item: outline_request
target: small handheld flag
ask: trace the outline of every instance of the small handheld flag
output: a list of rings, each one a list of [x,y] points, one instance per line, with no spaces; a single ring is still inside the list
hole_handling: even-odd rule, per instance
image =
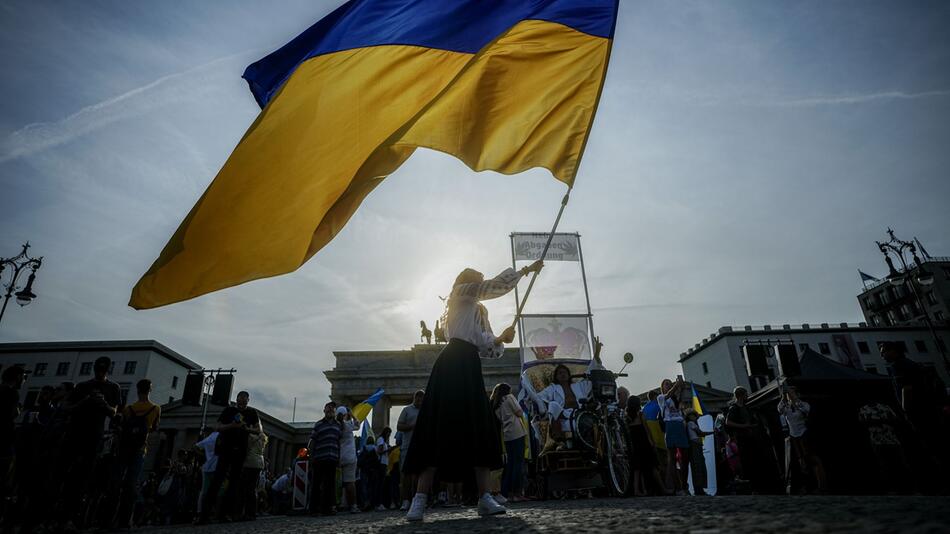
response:
[[[692,401],[692,405],[693,409],[698,415],[702,416],[705,412],[702,406],[702,404],[697,392],[696,393],[695,385],[691,382]]]
[[[380,388],[365,400],[355,406],[352,410],[353,417],[359,421],[364,421],[368,414],[383,395],[385,391],[381,388]]]

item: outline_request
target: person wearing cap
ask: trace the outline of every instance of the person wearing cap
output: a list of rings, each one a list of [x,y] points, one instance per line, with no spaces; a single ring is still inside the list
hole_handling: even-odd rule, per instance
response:
[[[356,513],[360,512],[357,502],[356,491],[356,479],[357,461],[356,446],[353,433],[358,429],[359,423],[352,415],[348,407],[341,405],[336,408],[336,420],[341,426],[341,432],[339,441],[341,477],[346,503],[351,513]]]

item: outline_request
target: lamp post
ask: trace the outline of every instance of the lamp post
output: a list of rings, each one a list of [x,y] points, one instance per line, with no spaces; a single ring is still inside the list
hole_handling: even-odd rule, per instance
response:
[[[918,307],[923,314],[925,323],[934,339],[934,343],[941,355],[946,370],[950,375],[950,363],[944,345],[941,344],[930,316],[920,297],[916,285],[928,286],[934,283],[934,275],[926,269],[917,254],[917,249],[914,243],[896,238],[892,229],[888,228],[889,241],[883,242],[876,242],[887,263],[889,270],[888,280],[892,285],[899,286],[905,283],[910,287]],[[909,252],[917,269],[916,277],[909,276],[911,268],[905,258],[906,252]],[[902,266],[900,272],[895,268],[892,256],[897,258]]]
[[[27,241],[19,255],[11,258],[0,258],[0,281],[7,268],[13,269],[9,283],[1,286],[6,290],[3,303],[0,309],[0,320],[1,322],[10,297],[15,295],[17,303],[22,307],[29,304],[36,296],[32,290],[37,270],[42,266],[43,257],[33,258],[26,253],[31,245]],[[30,272],[26,285],[21,290],[14,292],[17,287],[17,282],[21,274],[29,268]]]

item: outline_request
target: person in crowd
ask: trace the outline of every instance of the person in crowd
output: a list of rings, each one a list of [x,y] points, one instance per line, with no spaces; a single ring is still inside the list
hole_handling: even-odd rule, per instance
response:
[[[659,473],[654,443],[647,428],[643,413],[641,411],[641,401],[637,396],[632,396],[627,399],[624,412],[624,418],[627,428],[631,447],[630,456],[630,463],[632,474],[631,492],[636,496],[648,496],[647,481],[661,494],[665,494],[666,490]]]
[[[705,432],[700,429],[698,423],[698,414],[690,408],[685,414],[686,422],[687,434],[689,441],[689,465],[692,475],[694,495],[706,495],[705,490],[707,483],[707,471],[704,453],[704,445],[703,441],[706,436],[711,436],[713,432]]]
[[[336,405],[332,400],[324,405],[324,417],[315,423],[310,438],[307,448],[310,453],[310,462],[311,478],[309,511],[311,515],[332,515],[336,513],[334,509],[336,496],[335,485],[336,470],[340,460],[340,443],[342,431],[342,426],[335,415]]]
[[[55,451],[46,440],[47,430],[52,419],[55,388],[48,385],[42,387],[30,410],[23,414],[16,445],[16,463],[17,507],[20,515],[21,532],[30,532],[43,516],[42,509],[48,502],[47,495],[48,491],[45,465]]]
[[[385,427],[376,441],[376,453],[378,457],[379,466],[374,470],[375,478],[373,482],[375,499],[372,503],[373,508],[377,511],[386,511],[390,498],[390,493],[389,488],[386,483],[386,476],[389,464],[389,453],[391,448],[389,441],[392,431],[390,427]]]
[[[812,472],[819,492],[823,492],[825,488],[825,480],[823,464],[812,449],[808,432],[808,419],[811,409],[810,405],[799,397],[797,390],[793,385],[785,388],[777,407],[783,429],[787,432],[792,450],[802,473]],[[786,479],[790,480],[791,473],[787,472]],[[789,471],[791,465],[789,461]]]
[[[627,405],[628,400],[630,397],[630,391],[625,387],[619,386],[616,393],[617,397],[617,405],[621,412],[621,417],[623,417],[623,412]]]
[[[354,432],[359,429],[359,423],[352,415],[348,407],[340,405],[336,409],[336,418],[341,427],[341,431],[339,443],[340,447],[340,461],[341,477],[345,500],[350,513],[358,513],[360,509],[357,503],[356,488],[357,454]]]
[[[920,364],[907,358],[904,347],[900,344],[893,342],[882,342],[880,346],[880,354],[889,366],[897,395],[906,418],[913,430],[918,443],[919,454],[915,454],[916,471],[936,473],[935,477],[923,477],[920,482],[924,491],[936,491],[938,486],[946,486],[946,481],[950,476],[948,459],[945,451],[948,438],[948,433],[942,408],[947,402],[947,394],[946,387],[935,374],[928,373]]]
[[[666,479],[667,487],[677,495],[686,495],[689,459],[689,441],[685,424],[685,420],[680,405],[680,395],[685,384],[680,376],[675,382],[665,378],[661,383],[661,393],[656,397],[663,423],[665,445],[668,452]]]
[[[202,501],[201,510],[196,520],[196,524],[203,524],[207,522],[217,496],[226,479],[228,484],[218,512],[219,517],[226,518],[234,514],[237,507],[240,491],[242,470],[247,453],[248,435],[258,432],[260,418],[256,410],[248,406],[250,396],[247,391],[240,391],[237,396],[235,405],[225,408],[219,416],[217,430],[219,434],[216,444],[215,453],[218,457],[214,474]]]
[[[858,416],[859,420],[866,429],[873,452],[882,484],[881,485],[885,492],[904,491],[908,490],[907,477],[909,470],[907,459],[897,431],[900,421],[896,412],[889,406],[875,400],[861,407]]]
[[[487,310],[479,301],[503,296],[515,288],[519,280],[528,273],[540,271],[544,262],[538,261],[518,272],[510,268],[487,282],[481,272],[467,268],[458,275],[448,298],[446,312],[441,323],[450,341],[441,352],[432,369],[412,439],[412,449],[406,460],[406,472],[419,474],[418,488],[406,516],[409,521],[422,521],[436,471],[443,481],[460,481],[474,471],[479,498],[478,513],[483,516],[505,513],[505,509],[494,500],[488,491],[490,470],[502,467],[502,443],[485,389],[480,357],[498,358],[504,354],[503,344],[514,340],[514,326],[507,327],[498,337],[491,330]]]
[[[402,480],[400,485],[402,504],[399,511],[408,511],[410,503],[409,498],[415,494],[418,479],[417,475],[407,472],[405,468],[413,433],[424,398],[425,394],[424,390],[419,390],[414,393],[412,403],[402,409],[397,422],[397,431],[402,432],[401,460],[400,467]]]
[[[292,490],[292,468],[288,468],[285,472],[280,475],[270,486],[271,502],[271,513],[275,515],[282,515],[286,513],[289,507]]]
[[[150,400],[152,382],[148,378],[137,381],[136,388],[137,400],[123,409],[120,427],[119,442],[106,497],[106,506],[99,507],[105,512],[100,519],[101,525],[107,528],[126,528],[130,526],[133,508],[138,496],[137,492],[139,480],[147,450],[147,440],[150,433],[158,430],[161,413],[161,408]]]
[[[94,378],[76,385],[74,393],[75,397],[64,442],[68,444],[71,461],[66,472],[62,495],[62,518],[65,522],[64,526],[66,530],[72,529],[78,520],[82,504],[90,499],[89,490],[97,465],[97,458],[106,425],[119,412],[121,401],[120,385],[108,378],[113,363],[109,357],[103,356],[96,359],[93,366]]]
[[[402,433],[397,431],[393,436],[394,445],[389,449],[388,456],[388,461],[386,469],[386,488],[387,500],[385,504],[388,509],[390,507],[395,508],[399,506],[400,486],[399,488],[400,481],[402,449]]]
[[[770,442],[764,432],[759,419],[747,406],[748,392],[744,387],[739,386],[734,389],[734,397],[727,408],[725,426],[727,431],[734,439],[736,443],[743,473],[750,480],[754,493],[775,493],[778,477]]]
[[[530,387],[525,387],[525,392],[538,404],[540,411],[546,415],[549,421],[549,438],[545,444],[545,449],[550,450],[565,441],[566,433],[570,431],[570,420],[574,410],[580,407],[581,403],[589,399],[591,394],[591,385],[589,380],[582,379],[572,383],[570,369],[562,364],[558,364],[553,371],[552,383],[535,395]],[[594,366],[594,359],[590,364]]]
[[[494,388],[490,398],[491,406],[500,424],[505,447],[505,465],[501,480],[500,491],[503,501],[498,504],[504,504],[508,501],[516,502],[520,500],[521,483],[523,476],[523,468],[526,430],[523,422],[524,413],[511,391],[511,386],[505,383],[499,383]]]
[[[0,385],[0,516],[0,526],[6,527],[13,515],[9,505],[11,503],[14,490],[15,464],[15,438],[16,420],[22,410],[19,400],[20,391],[26,379],[26,371],[22,366],[14,365],[3,369]]]
[[[374,482],[376,476],[374,473],[379,469],[380,465],[378,456],[376,452],[375,436],[367,435],[365,440],[360,440],[357,459],[358,477],[358,497],[361,511],[368,511],[372,510],[372,503],[376,501]]]
[[[203,504],[217,467],[217,457],[215,450],[218,438],[220,433],[216,430],[204,438],[199,440],[194,447],[203,453],[204,459],[201,468],[202,482],[197,503],[197,512],[200,514],[203,508]]]
[[[241,480],[241,486],[243,505],[243,513],[239,516],[244,520],[255,521],[258,514],[258,490],[261,473],[265,466],[264,452],[267,444],[267,437],[263,431],[262,424],[258,418],[255,432],[248,432],[247,451],[243,465]]]

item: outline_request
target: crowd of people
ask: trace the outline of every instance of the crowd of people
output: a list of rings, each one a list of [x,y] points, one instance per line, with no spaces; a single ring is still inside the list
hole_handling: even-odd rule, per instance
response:
[[[147,378],[136,383],[136,400],[123,406],[119,385],[107,377],[112,363],[108,357],[100,357],[94,362],[92,379],[77,384],[65,383],[57,387],[43,387],[31,410],[21,414],[18,395],[28,374],[22,366],[10,366],[3,370],[0,391],[0,406],[3,416],[0,438],[0,486],[4,529],[18,523],[22,532],[30,532],[42,525],[58,531],[74,529],[78,526],[95,525],[106,528],[129,524],[139,501],[139,481],[147,448],[147,436],[158,427],[162,409],[149,399],[153,384]]]
[[[3,417],[0,433],[0,468],[4,529],[18,523],[21,533],[37,530],[70,531],[85,527],[110,529],[152,524],[253,520],[262,513],[289,513],[293,490],[293,472],[273,473],[265,459],[266,438],[258,412],[248,405],[250,397],[244,390],[221,412],[211,432],[142,476],[149,435],[160,427],[161,408],[150,400],[151,382],[145,378],[136,384],[136,401],[123,404],[119,386],[109,378],[110,358],[96,359],[92,380],[42,389],[32,409],[21,414],[18,396],[28,373],[18,365],[3,369],[0,401]],[[483,516],[498,512],[505,504],[540,497],[528,483],[536,472],[535,459],[553,449],[541,445],[542,441],[560,444],[571,429],[571,414],[590,396],[590,384],[572,382],[570,371],[561,365],[553,372],[553,383],[538,395],[515,397],[509,384],[496,384],[490,396],[481,395],[501,460],[480,471],[465,471],[452,476],[411,467],[422,463],[428,448],[417,444],[428,393],[420,389],[399,415],[395,433],[388,427],[371,437],[347,406],[327,403],[299,457],[309,466],[309,499],[303,512],[318,515],[394,510],[409,511],[421,501],[423,507],[477,504]],[[790,493],[793,480],[800,491],[825,492],[828,488],[827,468],[810,423],[815,411],[793,386],[783,387],[773,415],[779,423],[787,452],[777,453],[775,427],[761,408],[750,409],[746,388],[736,387],[732,401],[713,421],[702,421],[682,378],[661,381],[659,390],[648,393],[646,402],[619,387],[615,407],[625,423],[630,467],[630,496],[704,494],[711,463],[721,493]],[[856,412],[874,456],[866,468],[875,472],[885,492],[946,492],[948,402],[944,384],[906,357],[897,344],[883,343],[880,352],[891,367],[896,404],[871,399]],[[528,418],[532,402],[544,402],[550,430],[546,440]],[[442,450],[464,465],[463,450]],[[714,461],[706,461],[711,442]]]

